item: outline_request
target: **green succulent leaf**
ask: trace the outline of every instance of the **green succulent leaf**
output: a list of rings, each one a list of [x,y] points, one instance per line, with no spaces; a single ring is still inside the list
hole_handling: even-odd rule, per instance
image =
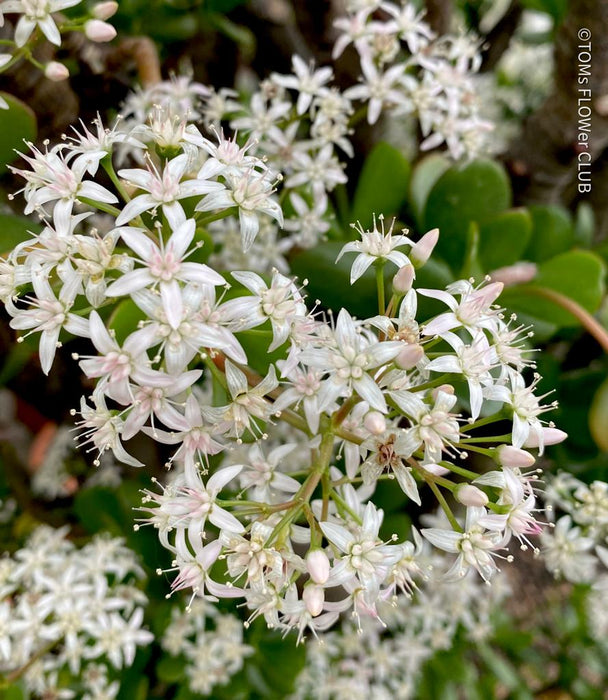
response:
[[[414,167],[410,181],[409,196],[410,204],[420,228],[424,228],[424,212],[428,197],[433,187],[437,181],[450,167],[450,161],[444,156],[440,154],[430,154],[423,159]]]
[[[574,250],[556,256],[539,266],[538,273],[533,283],[506,289],[501,296],[501,303],[510,309],[561,327],[574,326],[579,325],[579,321],[571,313],[550,300],[543,298],[536,290],[541,287],[553,290],[573,300],[588,312],[593,313],[598,309],[605,292],[605,267],[601,258],[590,251]]]
[[[589,413],[589,428],[594,441],[601,450],[608,453],[608,377],[602,383],[597,390],[593,399]]]
[[[595,226],[595,217],[593,209],[589,202],[580,202],[576,211],[574,227],[574,241],[577,246],[588,248],[592,245],[594,236]]]
[[[543,262],[570,249],[574,242],[574,230],[571,215],[565,208],[557,205],[530,205],[529,210],[532,220],[532,233],[529,246],[525,252],[525,258],[537,262]]]
[[[511,265],[522,259],[525,250],[528,245],[532,231],[532,219],[529,212],[525,209],[512,209],[499,214],[480,226],[479,243],[479,260],[484,271],[489,272],[505,266]]]
[[[411,167],[407,159],[399,150],[385,142],[380,142],[375,146],[366,159],[358,181],[354,197],[351,214],[353,222],[359,221],[364,228],[369,228],[373,225],[372,216],[382,214],[387,218],[398,215],[407,199]]]
[[[440,177],[432,188],[426,203],[424,217],[425,229],[439,228],[440,236],[436,250],[450,265],[455,271],[461,269],[466,255],[467,238],[471,222],[475,222],[481,226],[497,214],[508,208],[511,203],[511,190],[507,175],[501,164],[488,160],[476,160],[464,166],[453,166]]]
[[[36,116],[31,108],[19,99],[7,93],[0,92],[0,96],[8,103],[9,109],[0,109],[0,174],[6,170],[6,166],[16,160],[18,156],[15,152],[16,149],[23,150],[24,146],[23,141],[31,141],[35,140],[37,132]]]

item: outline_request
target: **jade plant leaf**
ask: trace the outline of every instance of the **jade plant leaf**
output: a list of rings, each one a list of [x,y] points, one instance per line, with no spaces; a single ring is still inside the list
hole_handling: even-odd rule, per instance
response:
[[[446,171],[437,181],[433,187],[426,203],[424,217],[425,229],[440,228],[440,237],[436,249],[438,254],[446,260],[454,270],[459,270],[464,262],[467,238],[471,223],[475,222],[481,226],[497,214],[508,208],[511,203],[511,190],[507,175],[501,164],[488,160],[476,160],[464,166],[455,166]]]

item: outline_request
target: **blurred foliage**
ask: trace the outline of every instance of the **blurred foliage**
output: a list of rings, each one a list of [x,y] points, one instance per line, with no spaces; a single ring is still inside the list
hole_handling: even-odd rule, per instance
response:
[[[120,0],[119,10],[112,22],[119,32],[125,35],[147,35],[162,45],[191,40],[204,28],[222,29],[227,27],[225,14],[244,4],[247,0],[174,0],[167,2],[163,0]]]
[[[29,106],[14,96],[0,91],[0,98],[6,101],[9,109],[0,109],[0,174],[4,173],[9,165],[19,157],[15,150],[23,150],[25,141],[34,141],[37,133],[37,121],[34,113]],[[6,242],[3,234],[1,241],[2,248],[6,247]]]

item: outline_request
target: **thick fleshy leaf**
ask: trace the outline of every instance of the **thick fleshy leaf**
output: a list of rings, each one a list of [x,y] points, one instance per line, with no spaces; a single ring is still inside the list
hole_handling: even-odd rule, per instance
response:
[[[532,232],[529,245],[525,253],[524,258],[536,262],[543,262],[570,249],[574,241],[574,229],[570,212],[563,207],[556,205],[533,205],[528,208],[532,219]]]
[[[594,440],[600,449],[608,453],[608,379],[606,379],[599,387],[594,397],[589,414],[589,427]]]
[[[527,247],[532,233],[532,219],[530,213],[525,209],[513,209],[499,214],[479,227],[479,261],[485,273],[496,269],[513,264],[522,259],[523,254]]]
[[[36,116],[29,106],[14,96],[0,91],[0,97],[4,99],[9,106],[8,110],[4,109],[0,110],[0,174],[6,170],[6,165],[16,160],[17,156],[14,149],[23,149],[23,141],[35,141],[37,133],[37,127]]]
[[[576,211],[574,227],[574,241],[577,246],[588,248],[592,245],[595,231],[595,216],[594,211],[589,202],[584,201],[579,203]]]
[[[433,187],[437,181],[450,167],[450,161],[444,156],[440,154],[432,154],[427,156],[417,163],[413,170],[410,185],[410,203],[420,227],[423,228],[424,224],[424,211],[428,197]]]
[[[554,302],[539,296],[534,289],[545,288],[555,291],[573,300],[587,311],[593,313],[598,309],[605,292],[605,267],[602,259],[591,251],[573,250],[557,256],[539,266],[538,273],[533,285],[525,285],[506,289],[500,297],[500,303],[510,309],[558,326],[576,326],[580,323],[572,314]]]
[[[511,204],[511,190],[506,172],[500,164],[489,160],[476,160],[464,166],[453,166],[440,177],[432,188],[426,203],[424,215],[424,228],[428,230],[439,227],[440,235],[436,250],[455,270],[459,270],[464,262],[467,238],[471,222],[481,225],[500,212],[506,209]]]
[[[354,197],[351,216],[352,221],[359,221],[365,229],[372,226],[372,216],[382,214],[389,220],[393,216],[398,215],[406,201],[411,167],[408,161],[398,149],[385,142],[380,142],[372,150],[366,159],[359,177]]]

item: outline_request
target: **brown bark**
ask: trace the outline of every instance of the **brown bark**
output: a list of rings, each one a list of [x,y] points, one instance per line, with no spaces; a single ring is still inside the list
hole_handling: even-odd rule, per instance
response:
[[[452,0],[426,0],[426,13],[425,18],[433,30],[439,35],[443,35],[449,33],[451,28],[452,14]]]
[[[513,0],[501,20],[487,33],[482,49],[483,55],[482,71],[488,71],[493,69],[498,63],[500,59],[509,46],[512,37],[518,25],[523,13],[523,9],[518,0]]]

